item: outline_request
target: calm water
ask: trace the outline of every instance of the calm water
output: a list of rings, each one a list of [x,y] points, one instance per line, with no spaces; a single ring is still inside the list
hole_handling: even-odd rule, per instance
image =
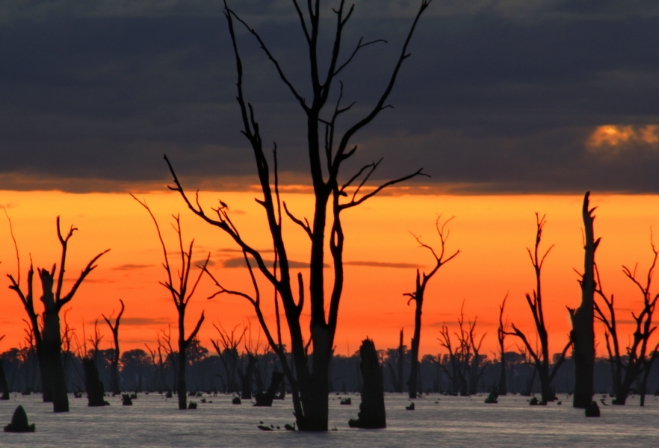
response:
[[[71,399],[71,413],[53,414],[52,405],[42,403],[39,396],[13,396],[10,402],[0,402],[0,422],[3,426],[9,422],[16,405],[23,404],[31,423],[36,423],[37,432],[32,434],[12,434],[0,432],[0,446],[48,447],[65,446],[150,446],[195,447],[215,446],[330,447],[464,446],[503,447],[517,446],[556,447],[572,445],[600,447],[643,446],[659,446],[659,401],[653,396],[647,398],[645,408],[639,407],[635,398],[626,406],[601,406],[602,418],[585,418],[583,411],[570,408],[570,400],[563,397],[564,405],[529,406],[525,397],[515,396],[500,397],[499,404],[487,405],[483,403],[485,396],[463,397],[430,396],[415,400],[415,411],[406,411],[407,398],[398,394],[386,394],[388,428],[383,430],[357,430],[348,428],[347,420],[357,416],[359,396],[352,396],[352,406],[340,406],[338,396],[332,396],[330,407],[330,426],[338,429],[322,434],[295,433],[283,430],[284,423],[293,423],[291,400],[277,401],[272,408],[256,408],[249,404],[232,405],[230,396],[205,397],[214,403],[200,404],[198,410],[178,411],[175,399],[166,399],[157,394],[140,394],[132,407],[122,407],[118,397],[110,398],[111,406],[102,408],[88,408],[86,398]],[[281,431],[262,432],[256,428],[260,421],[282,427]]]

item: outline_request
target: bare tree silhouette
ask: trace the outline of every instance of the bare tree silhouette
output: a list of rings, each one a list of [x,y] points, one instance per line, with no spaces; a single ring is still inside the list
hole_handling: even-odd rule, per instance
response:
[[[497,395],[507,395],[506,361],[505,356],[505,327],[503,319],[503,315],[506,301],[508,297],[507,293],[498,309],[500,309],[499,318],[499,326],[497,330],[497,336],[499,345],[500,359],[500,371],[497,391]]]
[[[230,333],[223,329],[221,325],[219,327],[213,324],[219,334],[220,339],[216,340],[211,339],[211,342],[217,353],[223,366],[225,375],[224,377],[220,375],[225,387],[225,392],[233,393],[238,391],[237,376],[238,376],[240,356],[238,349],[246,333],[247,329],[245,326],[239,335],[236,335],[237,325]]]
[[[568,307],[573,327],[570,336],[574,345],[573,356],[575,367],[575,388],[573,400],[573,406],[577,408],[586,408],[591,405],[594,391],[593,380],[595,355],[594,316],[594,298],[596,286],[595,279],[595,252],[600,242],[600,237],[595,241],[593,223],[595,218],[592,214],[596,208],[589,209],[589,198],[590,192],[585,192],[582,210],[582,217],[584,224],[584,248],[585,252],[584,261],[584,271],[579,282],[582,290],[582,300],[580,306],[575,310]]]
[[[60,227],[60,217],[58,216],[56,222],[58,238],[62,247],[59,271],[56,264],[49,270],[39,268],[38,273],[41,283],[43,293],[41,299],[45,311],[41,315],[41,325],[34,307],[33,288],[34,269],[31,263],[28,273],[27,286],[27,293],[24,293],[20,285],[20,261],[18,265],[19,273],[17,279],[8,273],[11,285],[8,287],[16,292],[28,315],[36,343],[41,373],[43,396],[44,401],[53,401],[54,412],[68,412],[69,408],[67,389],[61,356],[62,350],[62,342],[59,312],[65,305],[71,301],[84,280],[96,267],[95,263],[103,255],[109,251],[109,248],[95,256],[82,271],[69,292],[63,295],[63,287],[68,243],[76,228],[71,226],[66,236],[62,235]],[[17,255],[18,250],[14,239]]]
[[[525,334],[512,323],[513,332],[504,333],[518,337],[523,343],[527,351],[531,356],[541,384],[541,405],[556,399],[552,383],[555,376],[565,359],[566,354],[572,343],[570,339],[556,361],[551,367],[550,361],[548,334],[544,317],[541,281],[541,272],[545,259],[553,247],[553,245],[541,256],[539,252],[543,227],[545,223],[545,216],[540,217],[536,212],[536,234],[534,251],[527,249],[530,259],[535,271],[536,287],[532,295],[527,293],[525,297],[533,316],[535,326],[540,343],[540,349],[534,349]]]
[[[416,398],[418,392],[423,392],[418,390],[419,361],[418,357],[421,332],[421,324],[422,310],[425,292],[428,282],[437,272],[442,266],[450,261],[459,254],[459,250],[445,258],[445,245],[450,233],[445,227],[453,218],[448,219],[443,223],[441,223],[441,216],[438,216],[435,223],[436,230],[440,239],[440,247],[439,254],[431,247],[421,242],[420,238],[415,236],[415,238],[422,248],[424,248],[431,252],[435,260],[435,264],[429,273],[422,273],[417,268],[415,286],[415,292],[403,294],[409,298],[408,303],[415,301],[415,320],[414,335],[412,339],[410,375],[408,381],[408,388],[409,398]]]
[[[160,282],[170,293],[178,313],[178,328],[179,332],[178,343],[178,361],[177,384],[178,405],[180,410],[187,410],[186,364],[186,349],[195,338],[204,320],[204,311],[200,316],[194,329],[186,339],[185,334],[185,314],[187,306],[195,291],[210,259],[210,252],[200,269],[199,274],[193,285],[189,289],[190,272],[192,265],[192,260],[194,241],[192,239],[186,252],[184,245],[179,215],[173,216],[175,224],[174,228],[177,234],[178,248],[181,259],[181,264],[175,284],[175,280],[169,260],[168,252],[157,221],[151,210],[145,201],[141,201],[134,196],[132,197],[145,208],[153,220],[163,252],[163,267],[166,272],[167,278],[164,282]]]
[[[631,280],[642,295],[642,308],[638,314],[631,312],[635,325],[631,342],[625,349],[625,353],[621,354],[619,337],[614,305],[614,295],[607,296],[604,292],[598,269],[595,264],[596,284],[596,293],[602,300],[606,308],[606,314],[595,300],[595,317],[602,322],[606,328],[605,337],[607,351],[612,368],[612,380],[615,397],[611,404],[624,405],[634,382],[641,379],[640,401],[643,406],[648,374],[656,355],[659,344],[655,345],[653,350],[649,345],[649,341],[657,326],[653,324],[653,315],[659,297],[659,293],[652,295],[651,290],[653,274],[657,261],[659,253],[652,242],[653,259],[644,283],[637,276],[636,272],[637,266],[632,270],[623,265],[622,269],[625,276]]]
[[[195,214],[228,234],[243,251],[247,267],[253,280],[254,294],[226,289],[216,280],[220,293],[233,294],[247,299],[252,305],[271,347],[279,356],[292,389],[293,404],[299,430],[328,430],[328,414],[329,366],[332,355],[344,280],[343,254],[344,242],[342,212],[362,204],[387,187],[424,174],[421,170],[384,183],[364,194],[362,188],[378,167],[379,161],[363,166],[344,182],[338,177],[345,164],[357,151],[357,146],[350,147],[352,138],[389,106],[387,102],[403,63],[409,57],[408,46],[420,17],[432,0],[422,1],[385,88],[374,106],[360,119],[348,127],[342,135],[338,135],[337,120],[353,106],[342,106],[343,84],[338,78],[360,50],[382,40],[365,42],[361,39],[352,51],[340,61],[344,29],[354,10],[354,5],[347,8],[344,0],[333,10],[337,18],[334,40],[328,62],[321,59],[319,45],[321,14],[320,0],[308,1],[306,16],[298,0],[292,0],[309,49],[311,100],[307,101],[285,74],[279,62],[259,35],[225,3],[224,8],[235,56],[237,76],[237,95],[244,134],[252,147],[263,197],[257,200],[264,209],[275,252],[275,267],[270,268],[259,251],[242,236],[230,218],[228,208],[224,202],[210,216],[196,199],[189,199],[167,158],[175,186],[169,188],[180,193],[187,205]],[[312,222],[297,218],[280,199],[276,143],[273,150],[273,169],[263,148],[263,142],[253,105],[245,99],[243,88],[243,67],[233,22],[238,22],[256,39],[284,83],[306,115],[308,154],[315,201]],[[305,285],[302,274],[293,277],[282,229],[282,211],[303,230],[310,240],[309,295],[311,321],[309,338],[305,341],[300,320],[304,304]],[[256,269],[275,289],[276,317],[281,302],[290,334],[294,371],[287,365],[281,341],[279,319],[275,335],[263,316],[260,295],[252,263],[256,263]],[[332,259],[333,283],[328,298],[325,291],[325,250],[328,242]],[[339,82],[338,100],[335,106],[328,106],[329,95]],[[324,119],[326,106],[330,108],[329,117]]]
[[[120,320],[124,312],[125,308],[123,300],[120,299],[121,309],[113,325],[111,321],[112,315],[109,318],[104,315],[102,316],[110,328],[113,336],[114,351],[111,363],[111,377],[110,381],[113,395],[117,395],[121,393],[119,367],[120,354],[119,341],[119,330]]]
[[[485,334],[476,345],[476,336],[475,330],[477,318],[465,324],[464,311],[464,301],[458,319],[458,331],[454,333],[457,339],[457,343],[454,347],[449,330],[446,324],[441,326],[439,339],[440,344],[448,350],[448,362],[439,364],[441,368],[451,381],[451,394],[465,396],[470,395],[470,377],[475,374],[475,385],[483,371],[479,370],[480,359],[480,355],[473,352],[475,348],[479,349]]]
[[[387,364],[392,380],[392,385],[396,393],[403,393],[403,376],[406,346],[404,344],[404,333],[401,327],[399,338],[399,345],[394,355],[390,350],[390,356],[388,356]]]

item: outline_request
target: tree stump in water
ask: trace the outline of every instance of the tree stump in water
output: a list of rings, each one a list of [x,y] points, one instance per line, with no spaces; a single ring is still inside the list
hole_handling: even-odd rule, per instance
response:
[[[498,395],[496,391],[497,390],[493,390],[484,401],[487,404],[494,404],[498,403],[498,399],[497,401]]]
[[[16,409],[12,417],[11,423],[3,428],[5,432],[35,432],[35,424],[29,424],[27,415],[23,407],[20,404]]]
[[[99,373],[94,359],[88,358],[83,359],[83,363],[88,400],[88,406],[104,406],[110,404],[105,399],[105,392],[103,383],[99,380]]]
[[[382,369],[379,364],[378,357],[373,341],[369,339],[365,339],[360,348],[360,355],[361,359],[360,368],[363,379],[363,383],[361,393],[361,398],[360,411],[358,415],[358,419],[350,419],[348,423],[350,427],[375,429],[386,427],[386,418],[384,401],[383,380]]]
[[[131,396],[129,395],[131,394],[122,394],[122,405],[127,406],[131,406],[133,405]]]
[[[596,402],[592,401],[590,405],[586,407],[585,412],[586,417],[600,417],[600,411],[599,407]]]
[[[275,397],[280,384],[284,376],[284,372],[273,371],[270,385],[266,393],[260,392],[255,395],[256,402],[253,406],[259,406],[270,407]]]

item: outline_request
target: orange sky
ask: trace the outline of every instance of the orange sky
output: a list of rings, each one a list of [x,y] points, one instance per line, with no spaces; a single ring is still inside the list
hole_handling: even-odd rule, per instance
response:
[[[368,262],[419,264],[430,267],[433,258],[416,243],[410,232],[420,236],[425,243],[436,246],[440,243],[434,230],[435,215],[455,216],[446,250],[462,252],[432,279],[426,295],[421,352],[435,354],[443,351],[436,340],[441,323],[453,325],[464,300],[466,319],[478,318],[478,333],[488,332],[483,345],[488,354],[495,350],[499,302],[509,292],[506,316],[519,327],[532,332],[531,319],[523,294],[533,289],[533,272],[525,249],[534,243],[535,211],[547,214],[543,247],[554,246],[543,271],[545,311],[550,333],[550,351],[559,351],[566,342],[570,326],[566,306],[577,306],[581,295],[573,268],[582,269],[581,196],[471,196],[391,195],[379,197],[345,213],[346,246],[345,261],[367,262],[365,266],[347,266],[345,292],[342,300],[336,344],[338,354],[354,352],[365,335],[374,338],[378,349],[397,346],[399,328],[404,328],[407,345],[412,334],[413,308],[402,295],[414,289],[414,267],[373,267]],[[100,259],[98,269],[91,274],[68,308],[67,320],[81,338],[83,322],[88,336],[97,317],[104,338],[101,346],[110,347],[110,332],[100,316],[118,312],[120,297],[127,304],[120,332],[122,349],[144,348],[144,342],[154,347],[157,332],[170,324],[175,338],[175,308],[166,290],[157,283],[164,278],[162,255],[152,222],[145,210],[127,194],[67,194],[59,192],[26,192],[2,191],[2,201],[11,217],[21,256],[21,278],[24,288],[30,253],[37,267],[49,267],[59,259],[59,245],[55,231],[55,216],[61,215],[64,229],[73,224],[80,229],[70,241],[68,279],[74,278],[90,258],[108,247],[112,250]],[[606,291],[615,293],[620,321],[632,319],[628,311],[638,308],[641,298],[621,272],[621,266],[639,264],[639,273],[644,276],[652,256],[649,244],[651,227],[659,225],[659,196],[608,196],[592,194],[591,203],[597,206],[595,232],[603,238],[597,256]],[[199,260],[211,251],[212,271],[229,289],[249,288],[245,269],[224,267],[226,261],[239,256],[228,237],[190,214],[175,193],[139,194],[149,203],[167,237],[170,251],[175,251],[170,215],[180,212],[186,241],[194,236]],[[253,321],[253,334],[256,338],[257,324],[250,305],[240,298],[225,296],[205,300],[214,290],[210,280],[204,277],[197,295],[190,303],[187,323],[191,330],[202,308],[207,314],[200,335],[203,344],[211,348],[209,338],[218,338],[212,322],[229,329]],[[248,241],[257,248],[269,248],[261,210],[250,192],[203,192],[202,201],[213,205],[218,197],[230,205],[234,221]],[[4,288],[0,318],[1,351],[20,344],[23,334],[25,313],[14,292]],[[0,272],[17,275],[16,259],[7,221],[0,218]],[[295,225],[286,223],[291,260],[307,261],[307,239]],[[290,209],[299,216],[310,216],[311,196],[300,193],[285,195]],[[272,317],[272,293],[263,285],[266,316]],[[601,329],[597,330],[600,353],[604,348]],[[508,347],[515,350],[513,337],[508,338]]]

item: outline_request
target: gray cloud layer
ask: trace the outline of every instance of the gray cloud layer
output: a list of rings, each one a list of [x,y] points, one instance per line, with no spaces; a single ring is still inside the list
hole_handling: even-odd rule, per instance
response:
[[[390,102],[395,105],[355,138],[360,147],[354,167],[385,156],[379,177],[401,175],[423,166],[436,184],[454,183],[467,192],[580,192],[586,189],[631,192],[658,192],[659,143],[639,135],[659,135],[651,126],[659,123],[659,7],[655,1],[580,0],[443,2],[436,0],[421,22]],[[235,73],[228,35],[218,0],[54,1],[17,0],[0,5],[0,156],[0,188],[60,188],[73,191],[123,189],[135,182],[164,183],[169,179],[161,155],[167,152],[186,181],[221,189],[253,180],[254,166],[242,135],[235,98]],[[344,124],[361,116],[382,89],[418,2],[367,0],[359,3],[345,39],[347,51],[363,33],[366,39],[386,38],[390,43],[366,48],[359,62],[345,72],[346,98],[358,102]],[[278,142],[282,169],[291,180],[304,181],[304,122],[299,110],[252,39],[241,31],[240,43],[246,70],[246,95],[254,104],[265,142]],[[293,81],[305,92],[307,67],[298,24],[290,2],[282,0],[251,0],[232,3],[259,29]],[[623,137],[588,146],[593,133],[605,124]],[[625,139],[625,128],[635,134]]]

